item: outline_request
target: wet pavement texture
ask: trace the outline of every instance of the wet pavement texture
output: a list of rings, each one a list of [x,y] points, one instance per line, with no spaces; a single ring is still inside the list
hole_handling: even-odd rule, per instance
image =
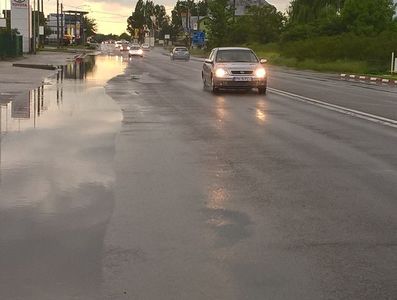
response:
[[[27,99],[2,100],[0,235],[0,299],[229,299],[394,299],[397,294],[397,223],[396,218],[397,132],[391,128],[288,99],[276,94],[258,95],[254,92],[225,92],[215,95],[202,89],[199,62],[173,62],[156,50],[146,54],[143,59],[117,55],[97,57],[95,61],[67,66],[45,86],[31,92]],[[394,115],[393,90],[370,90],[334,80],[316,81],[315,89],[309,89],[315,78],[304,80],[295,73],[285,79],[280,72],[269,80],[270,87],[290,87],[294,92],[332,102],[332,91],[337,90],[337,101],[347,103],[351,94],[357,106],[361,94],[380,99],[374,110]],[[363,107],[371,110],[367,97]]]
[[[46,85],[12,99],[1,99],[0,186],[0,299],[77,299],[97,299],[101,281],[101,266],[103,237],[114,205],[114,180],[113,161],[115,150],[115,138],[119,131],[122,116],[119,108],[110,97],[105,94],[104,85],[107,80],[122,72],[125,66],[121,61],[106,57],[89,57],[84,61],[67,65],[53,78],[48,80]]]
[[[109,223],[105,243],[108,250],[105,261],[104,277],[109,299],[123,299],[122,290],[133,299],[392,299],[397,293],[396,217],[397,143],[397,130],[271,94],[263,96],[253,92],[221,92],[218,96],[203,90],[200,73],[202,64],[197,62],[173,62],[160,53],[152,52],[147,58],[132,60],[124,74],[111,80],[106,90],[121,106],[124,118],[116,149],[116,186],[114,215]],[[301,93],[327,101],[337,88],[339,97],[344,89],[348,91],[341,101],[348,103],[353,88],[337,80],[322,82],[311,78],[305,81],[300,78]],[[284,82],[278,76],[269,78],[269,86],[281,86],[288,89],[289,76]],[[372,89],[370,93],[381,107],[383,95],[389,95],[389,91]],[[389,112],[397,106],[389,96],[383,106],[383,112]],[[355,101],[368,93],[366,87],[356,87]],[[315,80],[317,93],[310,87]]]

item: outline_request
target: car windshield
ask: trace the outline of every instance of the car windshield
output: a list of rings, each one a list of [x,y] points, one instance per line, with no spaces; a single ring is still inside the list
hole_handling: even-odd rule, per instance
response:
[[[139,50],[140,48],[141,47],[134,46],[133,45],[131,49],[134,50]]]
[[[250,50],[219,50],[217,54],[216,61],[219,62],[258,62],[258,60],[254,53]]]
[[[184,52],[188,51],[187,48],[175,48],[175,52],[180,52],[184,51]]]

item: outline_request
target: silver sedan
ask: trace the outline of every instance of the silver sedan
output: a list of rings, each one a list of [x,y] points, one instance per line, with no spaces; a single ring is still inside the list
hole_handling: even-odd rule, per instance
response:
[[[267,73],[263,65],[267,61],[263,59],[260,60],[252,50],[248,48],[226,47],[222,48],[216,48],[212,50],[209,58],[205,60],[202,72],[202,76],[204,87],[210,87],[214,93],[221,89],[248,89],[257,88],[260,94],[265,94],[267,87]]]
[[[185,47],[175,47],[172,51],[170,55],[171,60],[186,60],[186,61],[190,60],[190,54],[189,50]]]

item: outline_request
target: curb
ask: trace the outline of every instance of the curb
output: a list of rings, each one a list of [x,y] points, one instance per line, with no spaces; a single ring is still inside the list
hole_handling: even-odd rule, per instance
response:
[[[58,68],[52,65],[48,65],[34,64],[24,64],[16,63],[12,65],[14,66],[13,67],[30,68],[34,69],[51,70],[55,70]]]
[[[397,80],[384,78],[380,77],[376,77],[366,76],[351,74],[340,74],[340,78],[342,79],[349,80],[353,80],[363,82],[373,83],[377,83],[393,85],[397,85]]]

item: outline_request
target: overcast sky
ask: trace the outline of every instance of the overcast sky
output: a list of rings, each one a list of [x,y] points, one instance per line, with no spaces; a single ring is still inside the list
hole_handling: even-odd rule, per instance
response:
[[[64,10],[84,10],[90,12],[89,17],[96,19],[98,26],[98,32],[107,34],[109,33],[120,34],[126,30],[126,20],[136,5],[137,0],[132,1],[130,0],[87,0],[83,1],[79,0],[60,0],[64,5]],[[56,13],[56,0],[44,0],[45,14]],[[270,3],[276,6],[279,10],[284,11],[288,6],[289,0],[266,0]],[[176,3],[176,0],[153,0],[155,4],[161,4],[165,6],[168,12],[170,12]],[[8,9],[10,5],[10,0],[0,0],[0,9],[4,9],[4,4],[8,2]],[[32,4],[34,0],[30,0]]]

